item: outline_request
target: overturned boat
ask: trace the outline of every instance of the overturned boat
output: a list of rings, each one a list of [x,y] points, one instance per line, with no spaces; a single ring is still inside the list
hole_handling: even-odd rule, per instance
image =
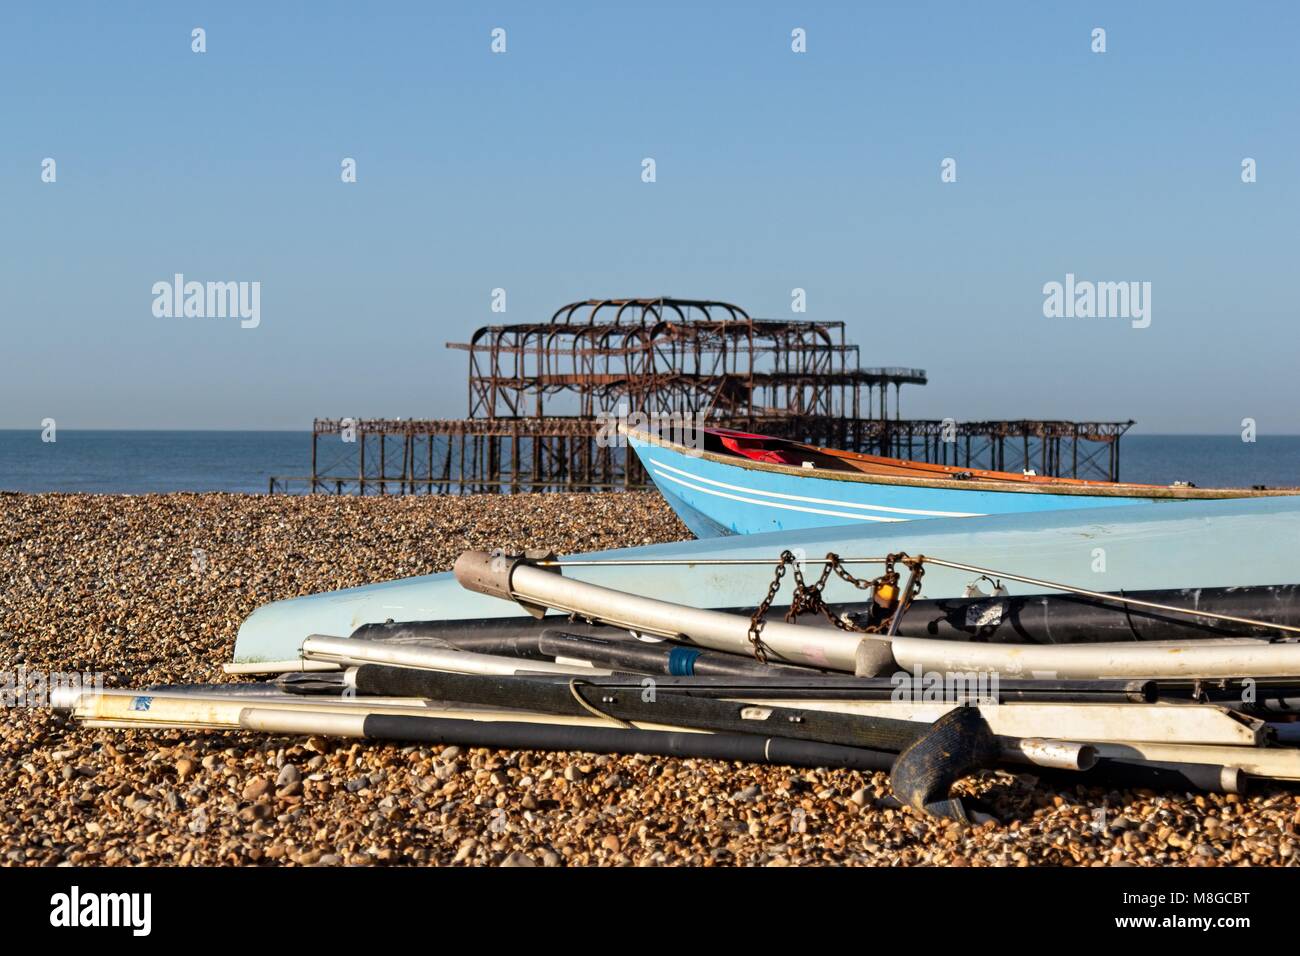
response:
[[[1300,494],[1300,489],[1203,489],[1184,484],[1164,486],[1071,479],[964,468],[833,450],[799,442],[722,429],[703,429],[701,447],[688,447],[644,430],[623,427],[623,433],[655,484],[686,525],[700,538],[855,524],[890,523],[914,520],[1122,506],[1144,503],[1197,501]]]
[[[1276,497],[1234,501],[1189,501],[1185,506],[1139,505],[1116,509],[1004,515],[907,523],[877,523],[682,542],[594,553],[566,561],[565,578],[643,595],[685,596],[697,608],[754,608],[771,582],[774,562],[786,550],[809,562],[832,552],[847,558],[879,558],[892,553],[924,555],[1102,592],[1249,587],[1300,583],[1300,498]],[[234,653],[236,663],[297,660],[302,640],[310,634],[348,635],[369,624],[501,618],[519,614],[518,607],[462,588],[448,572],[279,601],[259,608],[241,624]],[[967,598],[978,573],[937,564],[927,568],[921,598],[938,600]],[[825,583],[825,600],[834,604],[861,602],[864,593],[835,574]],[[1060,588],[1007,581],[1011,596],[1056,593]],[[1007,628],[1037,612],[1031,606],[1006,609]],[[934,608],[935,617],[957,614],[965,621],[969,608]],[[1062,621],[1063,608],[1052,619]]]

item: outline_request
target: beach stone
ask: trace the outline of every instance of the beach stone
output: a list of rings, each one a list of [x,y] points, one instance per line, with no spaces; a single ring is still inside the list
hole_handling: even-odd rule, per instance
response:
[[[280,770],[276,779],[276,786],[282,788],[287,785],[299,782],[302,776],[298,768],[293,763],[286,763]]]
[[[265,794],[270,790],[272,785],[270,780],[265,777],[257,777],[250,781],[244,788],[241,795],[243,800],[256,800]]]

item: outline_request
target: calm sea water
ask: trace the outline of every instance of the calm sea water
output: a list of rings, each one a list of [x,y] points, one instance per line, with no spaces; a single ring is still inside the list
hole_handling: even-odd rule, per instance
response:
[[[40,430],[0,430],[0,490],[33,492],[142,493],[188,491],[267,492],[269,475],[309,475],[311,432],[151,431],[58,430],[56,442],[42,442]]]
[[[266,492],[270,475],[300,476],[309,473],[311,436],[305,432],[142,431],[58,431],[56,443],[42,442],[39,430],[0,431],[0,491],[132,493],[188,491]],[[1243,443],[1238,436],[1187,436],[1129,435],[1121,443],[1121,478],[1132,481],[1158,483],[1189,480],[1200,486],[1300,485],[1300,436],[1262,436],[1254,443]]]

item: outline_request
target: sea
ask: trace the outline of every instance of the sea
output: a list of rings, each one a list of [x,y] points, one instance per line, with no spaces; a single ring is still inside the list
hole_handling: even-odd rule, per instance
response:
[[[57,430],[55,442],[43,441],[40,429],[0,430],[0,491],[131,494],[178,492],[218,492],[267,493],[270,476],[304,476],[310,473],[311,432],[277,431],[156,431]],[[1201,487],[1300,486],[1300,435],[1260,436],[1253,442],[1244,442],[1239,435],[1126,435],[1121,442],[1121,479],[1128,481],[1163,484],[1187,480]]]

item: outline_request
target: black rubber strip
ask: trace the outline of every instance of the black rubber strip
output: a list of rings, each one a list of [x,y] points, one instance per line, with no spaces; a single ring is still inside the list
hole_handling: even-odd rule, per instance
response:
[[[364,720],[363,731],[367,738],[432,744],[511,749],[686,757],[791,766],[841,768],[870,772],[889,769],[895,759],[893,754],[807,741],[745,735],[636,730],[583,726],[563,726],[502,721],[482,721],[397,715],[370,715]]]

